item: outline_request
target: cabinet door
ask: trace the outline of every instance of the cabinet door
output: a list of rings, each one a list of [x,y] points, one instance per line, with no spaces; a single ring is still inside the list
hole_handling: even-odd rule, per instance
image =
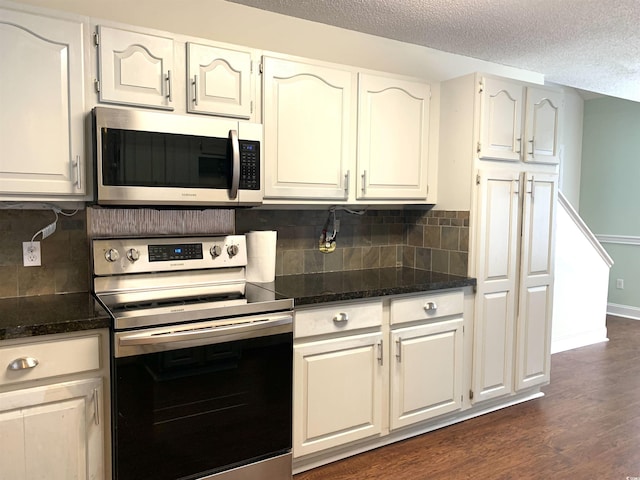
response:
[[[265,198],[329,199],[344,200],[348,197],[349,167],[355,158],[355,98],[353,93],[355,74],[344,70],[265,57],[263,63],[263,107],[265,155]]]
[[[98,56],[99,98],[100,102],[142,106],[173,110],[172,76],[173,72],[173,39],[164,37],[122,30],[98,25]]]
[[[445,321],[393,330],[391,334],[391,343],[395,358],[392,358],[391,379],[391,429],[399,428],[459,409],[462,403],[462,373],[463,337],[462,333],[463,321],[461,317]]]
[[[88,379],[0,394],[0,429],[3,433],[0,451],[0,478],[22,480],[45,478],[49,480],[88,479],[96,480],[104,477],[103,439],[104,433],[101,421],[102,414],[98,400],[102,395],[102,379]]]
[[[0,85],[0,194],[73,195],[85,194],[84,143],[84,110],[83,23],[54,19],[7,10],[0,10],[0,59],[2,66]]]
[[[511,393],[513,386],[513,343],[515,315],[519,234],[518,226],[519,210],[519,194],[520,182],[518,173],[481,171],[479,175],[476,230],[476,266],[477,288],[475,310],[473,376],[473,401],[477,402]]]
[[[293,454],[297,457],[371,436],[380,434],[382,427],[383,372],[382,359],[382,333],[369,333],[302,344],[294,346],[294,419]]]
[[[488,159],[512,161],[519,161],[521,157],[522,141],[522,112],[525,87],[517,82],[487,77],[481,79],[480,92],[480,115],[478,155],[479,159]]]
[[[561,93],[541,88],[528,87],[526,95],[525,122],[526,132],[524,146],[524,161],[534,163],[558,164],[560,162],[558,144],[560,117],[563,105],[563,97]]]
[[[519,307],[516,342],[516,390],[548,383],[550,376],[550,356],[554,250],[554,233],[555,211],[557,200],[557,177],[553,175],[530,174],[526,174],[526,189],[524,193]]]
[[[358,92],[358,147],[357,164],[358,170],[357,199],[406,199],[425,200],[427,196],[427,175],[430,87],[426,84],[364,74],[360,74]]]
[[[187,111],[194,113],[203,113],[244,118],[249,118],[252,112],[251,85],[251,68],[252,62],[250,52],[231,50],[193,43],[187,43],[187,57],[188,67],[187,78],[188,98]]]

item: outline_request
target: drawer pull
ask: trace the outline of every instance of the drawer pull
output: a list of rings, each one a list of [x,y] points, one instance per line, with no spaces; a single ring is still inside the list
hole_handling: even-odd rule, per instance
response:
[[[39,363],[38,359],[31,357],[23,357],[13,360],[8,366],[8,370],[16,371],[30,369],[36,367]]]
[[[348,321],[348,314],[346,313],[337,313],[333,318],[333,322],[337,324],[339,324],[344,323]]]
[[[428,312],[432,312],[434,311],[438,308],[436,303],[431,301],[429,302],[427,302],[424,306],[424,310]]]

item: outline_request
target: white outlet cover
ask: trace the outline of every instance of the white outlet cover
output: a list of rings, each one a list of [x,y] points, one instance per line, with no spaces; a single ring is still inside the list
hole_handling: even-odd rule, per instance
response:
[[[40,242],[35,241],[33,242],[23,242],[23,262],[24,266],[41,266],[41,253]]]

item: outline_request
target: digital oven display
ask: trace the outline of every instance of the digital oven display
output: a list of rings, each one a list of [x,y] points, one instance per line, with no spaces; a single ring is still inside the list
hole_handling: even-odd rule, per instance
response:
[[[193,244],[184,244],[162,245],[149,245],[148,250],[149,262],[173,261],[178,260],[194,260],[203,259],[203,249],[201,243],[197,243]]]

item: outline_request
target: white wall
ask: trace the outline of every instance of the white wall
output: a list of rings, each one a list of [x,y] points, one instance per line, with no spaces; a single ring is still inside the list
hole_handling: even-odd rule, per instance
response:
[[[573,207],[578,211],[579,208],[581,164],[582,158],[582,146],[584,103],[583,98],[573,89],[569,88],[565,88],[564,119],[562,123],[561,130],[560,148],[562,149],[561,161],[559,179],[559,188]]]
[[[551,349],[552,353],[563,351],[607,340],[606,318],[609,266],[567,212],[560,201],[557,210],[556,224],[555,278],[553,306],[552,343]]]

